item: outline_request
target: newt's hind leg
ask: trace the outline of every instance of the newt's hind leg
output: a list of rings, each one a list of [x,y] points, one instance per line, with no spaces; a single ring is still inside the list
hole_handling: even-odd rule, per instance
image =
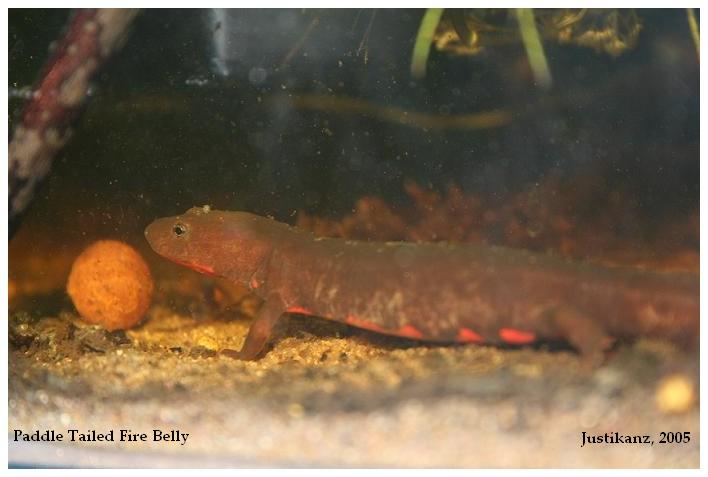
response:
[[[555,310],[553,314],[553,322],[558,332],[573,346],[580,352],[586,362],[592,365],[598,365],[602,363],[605,357],[604,352],[609,348],[613,341],[611,337],[607,335],[602,325],[583,314],[572,308],[562,307]]]
[[[285,311],[285,307],[279,297],[269,297],[263,304],[255,320],[250,327],[241,350],[225,349],[220,353],[233,358],[243,360],[255,360],[263,350],[271,335],[273,330],[279,319]]]

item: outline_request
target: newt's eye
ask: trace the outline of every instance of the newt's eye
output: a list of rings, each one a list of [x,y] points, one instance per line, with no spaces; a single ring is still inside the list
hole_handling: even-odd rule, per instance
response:
[[[187,233],[187,226],[179,222],[175,224],[173,228],[173,232],[175,236],[180,237]]]

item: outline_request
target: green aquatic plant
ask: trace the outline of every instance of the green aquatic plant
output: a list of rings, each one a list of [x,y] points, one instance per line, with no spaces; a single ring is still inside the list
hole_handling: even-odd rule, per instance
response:
[[[549,88],[553,81],[547,57],[544,48],[544,41],[587,48],[616,57],[635,47],[643,25],[634,9],[521,9],[427,9],[421,20],[414,45],[411,63],[411,75],[417,79],[424,78],[432,44],[437,50],[461,56],[474,56],[488,48],[521,42],[524,47],[536,84],[543,88]],[[690,8],[687,13],[692,34],[697,46],[698,28],[695,15]]]
[[[689,26],[694,43],[698,55],[700,58],[700,35],[696,17],[694,12],[692,8],[687,8],[687,18]]]
[[[547,89],[551,87],[552,83],[551,73],[537,26],[535,16],[532,9],[526,8],[517,8],[516,14],[522,41],[524,46],[535,81],[542,88]]]
[[[635,47],[642,28],[642,22],[634,9],[537,9],[532,10],[534,25],[539,37],[544,41],[587,48],[616,57]],[[433,41],[438,50],[458,55],[471,56],[479,54],[487,48],[513,44],[522,41],[516,9],[447,9],[440,20]]]
[[[411,63],[411,73],[414,78],[419,79],[425,77],[427,63],[434,36],[444,10],[440,8],[431,8],[426,10],[421,22],[414,45]]]

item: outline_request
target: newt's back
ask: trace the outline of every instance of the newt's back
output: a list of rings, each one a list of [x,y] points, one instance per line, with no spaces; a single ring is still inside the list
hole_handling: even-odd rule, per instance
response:
[[[469,330],[489,342],[500,341],[500,329],[526,330],[530,334],[549,337],[560,333],[549,321],[549,315],[563,309],[602,323],[612,336],[649,335],[688,340],[698,334],[698,278],[690,274],[650,272],[636,269],[607,267],[575,262],[558,257],[499,247],[468,245],[357,242],[338,239],[314,239],[306,246],[289,248],[282,254],[276,253],[278,267],[282,267],[283,280],[277,283],[294,306],[309,310],[315,314],[392,333],[425,339],[452,341],[459,339],[461,329]]]
[[[157,220],[146,229],[146,236],[157,253],[203,273],[225,277],[248,287],[267,301],[250,332],[243,357],[253,357],[260,351],[276,319],[286,311],[312,314],[380,332],[419,339],[441,341],[526,343],[539,338],[565,338],[584,351],[596,352],[608,336],[657,336],[692,345],[697,342],[699,323],[699,277],[688,274],[650,272],[634,269],[606,267],[570,261],[562,258],[506,248],[471,245],[384,243],[315,238],[312,234],[269,219],[242,212],[226,212],[195,208],[180,216]]]

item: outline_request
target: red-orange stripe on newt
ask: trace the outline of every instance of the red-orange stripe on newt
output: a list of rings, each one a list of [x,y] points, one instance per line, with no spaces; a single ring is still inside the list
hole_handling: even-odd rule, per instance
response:
[[[416,339],[423,339],[424,336],[422,332],[413,326],[411,325],[406,325],[393,332],[397,335],[409,338]]]
[[[460,328],[457,335],[456,340],[460,342],[471,343],[482,343],[485,341],[483,337],[475,332],[467,328]]]
[[[194,270],[198,272],[212,275],[216,274],[213,268],[209,266],[189,262],[175,259],[170,259],[175,263],[185,266]]]
[[[498,333],[500,338],[507,343],[519,345],[532,343],[536,340],[536,336],[533,332],[529,332],[511,328],[501,328]]]
[[[306,308],[297,306],[291,306],[293,307],[288,307],[285,311],[290,313],[294,313],[306,315],[313,315],[312,311]]]
[[[385,333],[386,331],[385,329],[374,323],[363,320],[351,315],[346,317],[345,322],[350,325],[371,331],[377,332],[381,332]]]

